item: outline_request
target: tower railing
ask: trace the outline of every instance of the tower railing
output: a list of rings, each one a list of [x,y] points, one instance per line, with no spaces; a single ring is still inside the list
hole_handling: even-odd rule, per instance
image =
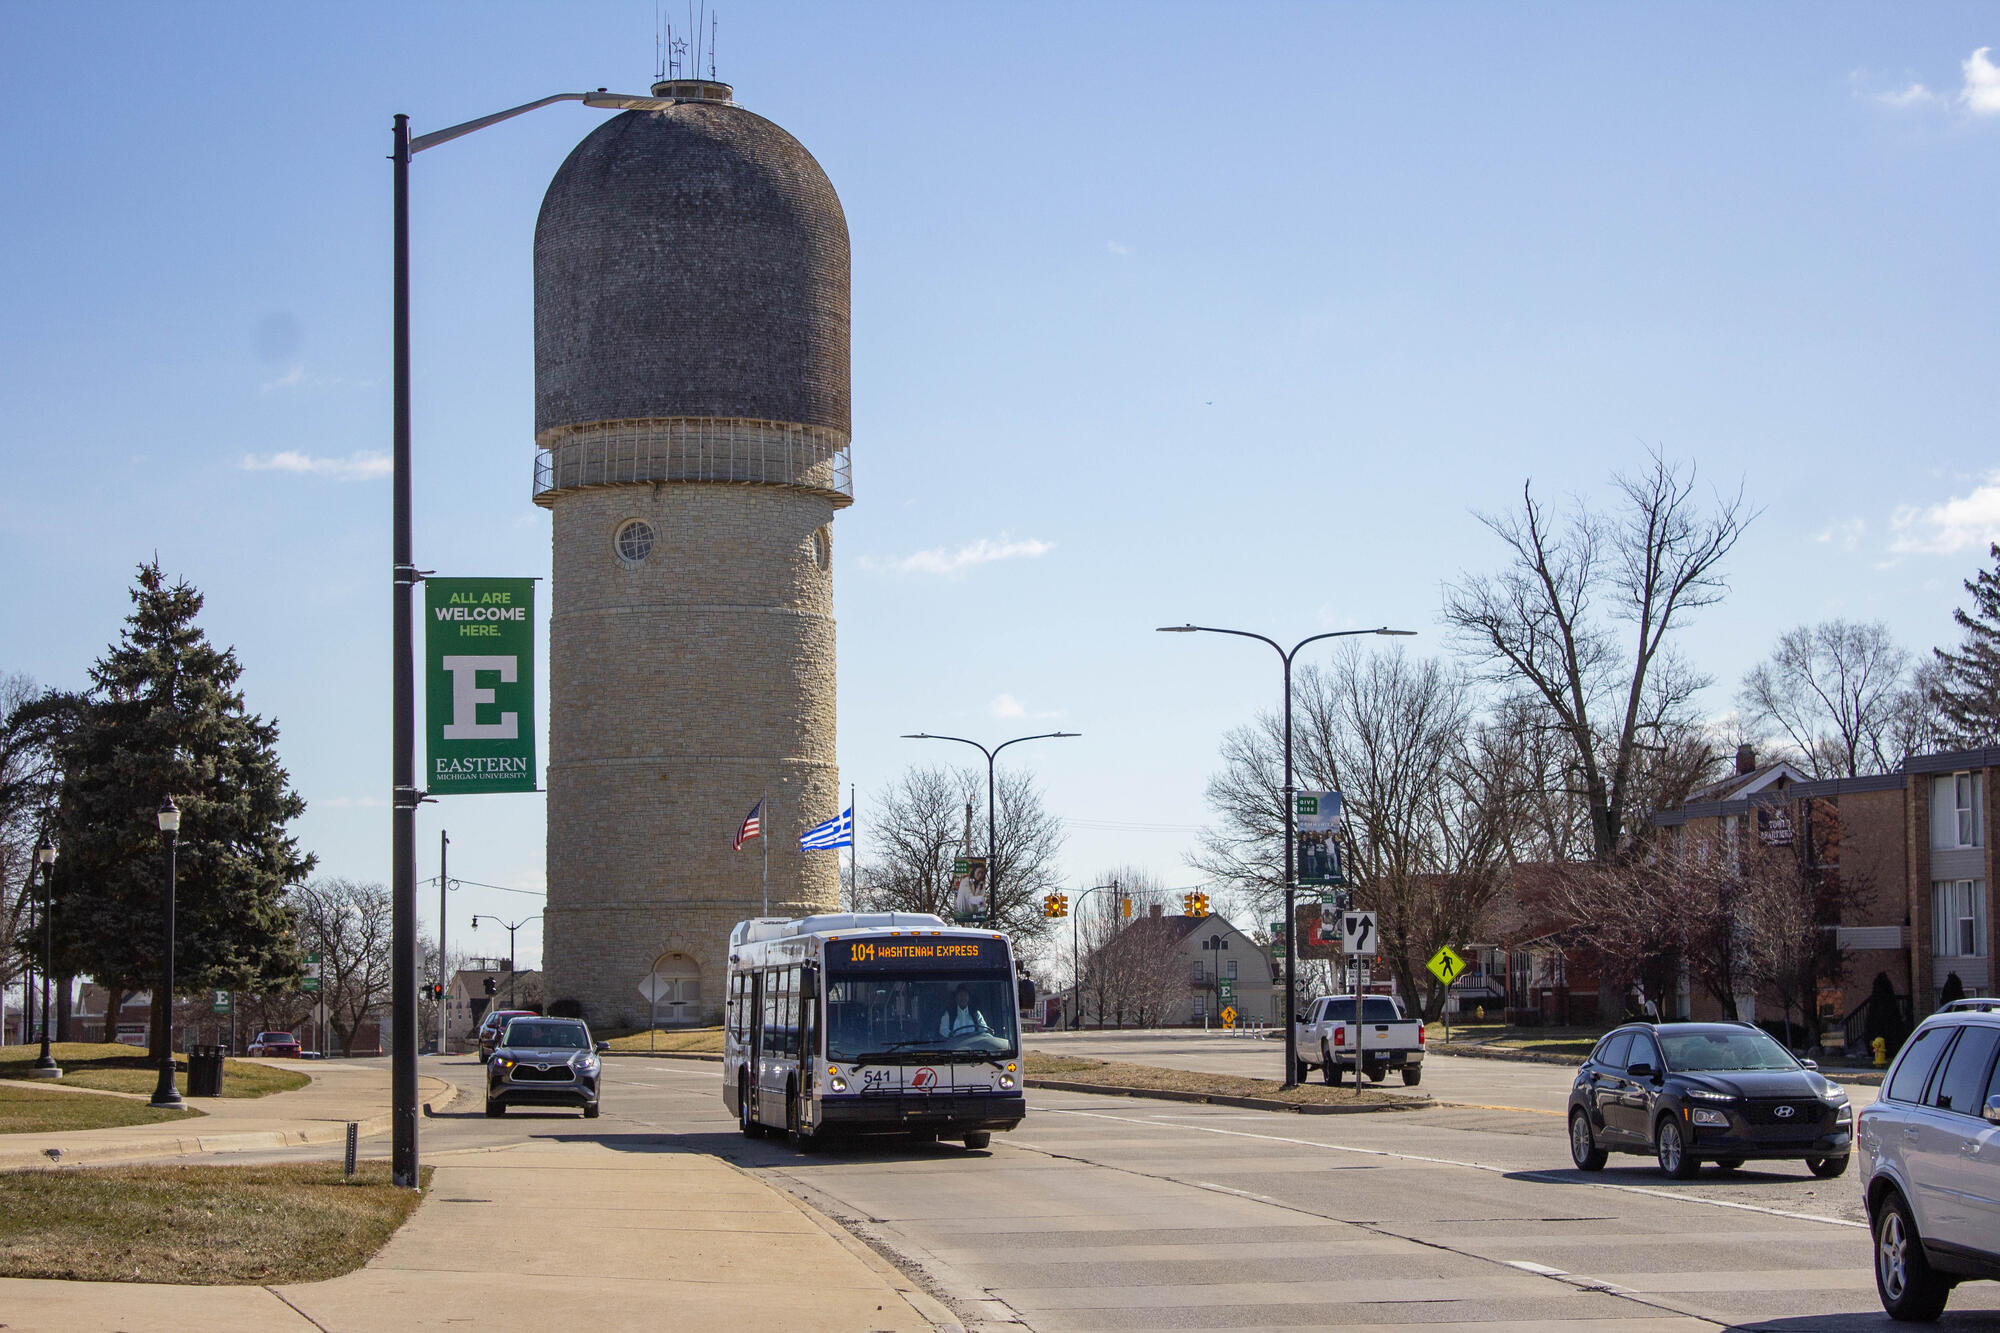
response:
[[[659,421],[625,421],[601,423],[546,434],[535,458],[533,500],[546,508],[557,493],[573,489],[652,482],[712,482],[792,487],[821,493],[843,508],[853,500],[850,445],[842,433],[819,427],[743,419],[688,418]]]

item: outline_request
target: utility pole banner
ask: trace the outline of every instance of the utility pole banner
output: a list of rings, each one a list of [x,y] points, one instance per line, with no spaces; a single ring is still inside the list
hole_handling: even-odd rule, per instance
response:
[[[425,579],[427,772],[423,784],[432,796],[537,790],[533,712],[534,619],[533,606],[534,580],[525,578],[431,578]]]

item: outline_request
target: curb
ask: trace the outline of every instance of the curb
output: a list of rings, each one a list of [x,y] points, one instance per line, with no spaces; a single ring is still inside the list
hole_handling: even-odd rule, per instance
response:
[[[720,1063],[724,1057],[718,1053],[693,1052],[614,1051],[604,1053],[608,1056],[628,1058],[674,1059],[704,1061]]]
[[[1581,1065],[1583,1056],[1563,1056],[1482,1045],[1459,1046],[1441,1043],[1431,1048],[1431,1054],[1517,1062],[1560,1065],[1573,1068]],[[1822,1067],[1817,1072],[1834,1081],[1869,1086],[1880,1086],[1884,1070],[1852,1070]]]
[[[1432,1110],[1437,1104],[1428,1093],[1405,1100],[1347,1105],[1336,1103],[1288,1103],[1266,1098],[1247,1097],[1215,1093],[1201,1093],[1162,1089],[1152,1089],[1027,1077],[1024,1086],[1051,1090],[1156,1099],[1190,1103],[1222,1105],[1256,1110],[1305,1114],[1349,1114]]]

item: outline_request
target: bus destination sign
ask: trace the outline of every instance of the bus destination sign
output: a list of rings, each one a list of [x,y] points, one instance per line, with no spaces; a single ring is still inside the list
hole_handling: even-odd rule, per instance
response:
[[[847,951],[846,961],[851,965],[880,966],[903,963],[932,964],[1003,963],[1006,958],[1005,942],[999,939],[955,938],[889,938],[882,939],[839,942]]]

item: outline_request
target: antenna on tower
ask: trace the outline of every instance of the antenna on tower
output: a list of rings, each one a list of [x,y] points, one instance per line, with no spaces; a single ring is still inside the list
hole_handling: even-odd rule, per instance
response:
[[[661,29],[663,17],[660,0],[655,0],[655,12],[656,80],[665,79],[664,46]]]
[[[715,52],[715,36],[717,25],[717,15],[710,15],[710,22],[711,32],[709,44],[710,74],[711,81],[716,79]]]

